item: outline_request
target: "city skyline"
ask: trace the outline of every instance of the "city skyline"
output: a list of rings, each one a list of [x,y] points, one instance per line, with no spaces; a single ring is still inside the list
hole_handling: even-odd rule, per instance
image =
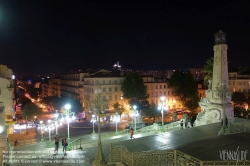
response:
[[[47,73],[60,72],[90,68],[102,68],[111,69],[114,63],[119,61],[121,66],[127,68],[147,70],[156,70],[180,68],[184,69],[204,66],[207,59],[213,56],[214,34],[219,30],[225,31],[227,39],[229,67],[250,66],[247,58],[250,51],[247,44],[247,40],[250,36],[250,21],[248,16],[250,13],[250,3],[244,0],[240,1],[195,1],[191,2],[181,1],[175,1],[171,2],[161,1],[156,2],[150,1],[145,2],[141,1],[128,1],[124,2],[110,1],[106,2],[102,1],[52,1],[24,1],[21,3],[15,0],[3,2],[0,7],[0,52],[1,64],[6,65],[19,75],[43,74]]]

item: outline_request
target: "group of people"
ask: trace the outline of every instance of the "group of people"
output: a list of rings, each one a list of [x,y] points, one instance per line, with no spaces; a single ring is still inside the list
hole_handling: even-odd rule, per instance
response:
[[[190,126],[193,127],[194,127],[195,118],[193,115],[191,118],[181,119],[180,124],[181,129],[183,129],[183,127],[188,128],[189,128],[188,124],[190,121]]]
[[[56,135],[55,140],[55,152],[57,155],[58,152],[60,139],[58,135]],[[63,138],[61,142],[63,147],[63,153],[66,154],[66,148],[68,145],[66,138]]]

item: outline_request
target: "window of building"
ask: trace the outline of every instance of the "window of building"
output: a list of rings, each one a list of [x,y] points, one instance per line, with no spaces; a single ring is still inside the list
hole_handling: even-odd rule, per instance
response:
[[[103,85],[105,85],[105,80],[103,80]]]
[[[116,94],[115,96],[115,100],[117,100],[118,99]]]
[[[111,80],[109,80],[109,84],[111,84]]]
[[[164,91],[164,96],[166,96],[166,91]]]
[[[111,86],[110,88],[109,86],[109,92],[113,91],[112,90]]]
[[[106,88],[103,88],[103,92],[106,92]]]
[[[156,85],[156,89],[158,89],[158,85]]]
[[[164,85],[164,89],[166,89],[166,85]]]
[[[170,91],[168,91],[168,95],[170,95]]]
[[[117,84],[117,80],[115,80],[114,83]]]
[[[160,85],[160,89],[162,89],[162,85]]]
[[[158,92],[156,92],[156,97],[158,97]]]
[[[233,84],[234,86],[234,82],[233,80]]]
[[[109,100],[112,100],[112,95],[109,95]]]
[[[117,87],[115,87],[115,91],[117,91]]]

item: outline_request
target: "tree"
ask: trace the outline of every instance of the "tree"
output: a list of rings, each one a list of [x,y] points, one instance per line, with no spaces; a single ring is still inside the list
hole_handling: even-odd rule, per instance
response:
[[[29,103],[25,105],[22,109],[22,114],[23,118],[29,121],[33,119],[34,116],[40,116],[42,113],[42,109],[35,104],[33,103]]]
[[[41,102],[42,103],[43,103],[52,107],[55,108],[55,107],[59,101],[61,99],[57,96],[47,96],[49,97],[44,97]]]
[[[120,104],[117,102],[113,104],[114,110],[117,111],[120,116],[120,118],[122,114],[125,110],[122,104]]]
[[[206,65],[203,67],[202,72],[206,74],[204,78],[204,83],[203,83],[205,87],[207,87],[209,83],[207,82],[210,80],[212,80],[213,72],[213,68],[214,58],[212,57],[206,61]]]
[[[234,92],[232,96],[232,99],[231,100],[233,101],[233,105],[235,106],[239,106],[239,107],[243,106],[247,99],[246,98],[245,94],[242,92]]]
[[[22,116],[25,120],[26,118],[26,133],[28,133],[27,130],[28,121],[31,121],[32,120],[34,116],[40,116],[42,113],[42,109],[35,104],[33,103],[28,103],[27,105],[26,103],[22,109]]]
[[[173,90],[173,95],[177,97],[184,107],[188,108],[190,111],[194,112],[198,107],[199,96],[198,95],[197,85],[195,81],[194,82],[194,78],[190,71],[185,71],[185,72],[181,70],[176,70],[172,75],[169,80],[169,85]]]
[[[155,121],[155,119],[161,116],[161,111],[158,110],[156,105],[154,103],[151,105],[146,109],[145,110],[143,113],[143,115],[149,118],[153,118],[153,124]]]
[[[66,97],[48,96],[50,97],[46,97],[42,99],[42,103],[46,104],[52,107],[57,110],[59,110],[64,107],[67,103],[71,105],[71,110],[75,112],[76,113],[80,112],[82,110],[82,106],[80,102],[78,100]]]
[[[125,78],[121,88],[123,92],[123,97],[129,101],[130,105],[137,105],[138,110],[143,110],[149,107],[149,104],[147,100],[148,96],[147,91],[147,87],[144,85],[143,80],[137,73],[128,73]]]

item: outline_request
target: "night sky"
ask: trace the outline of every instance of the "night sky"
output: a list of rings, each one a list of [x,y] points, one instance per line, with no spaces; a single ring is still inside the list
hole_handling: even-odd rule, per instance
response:
[[[214,34],[219,30],[224,31],[227,35],[228,53],[229,67],[250,66],[250,0],[193,0],[189,1],[185,0],[174,0],[150,1],[128,0],[124,1],[120,0],[57,0],[0,0],[0,63],[6,65],[13,70],[15,74],[20,75],[51,73],[90,68],[94,69],[99,68],[111,69],[112,65],[118,60],[123,67],[138,69],[165,69],[203,67],[207,59],[213,56]]]

